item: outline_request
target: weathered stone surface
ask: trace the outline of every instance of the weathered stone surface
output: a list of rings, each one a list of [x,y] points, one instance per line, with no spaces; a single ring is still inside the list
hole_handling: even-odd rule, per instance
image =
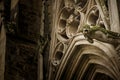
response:
[[[37,42],[38,38],[40,34],[40,25],[41,23],[40,24],[41,18],[41,10],[40,6],[41,8],[40,2],[41,4],[41,0],[34,0],[28,1],[30,0],[23,0],[25,1],[21,0],[20,0],[19,9],[19,23],[18,32],[19,36],[21,36],[27,39],[32,40],[32,41]]]
[[[44,66],[39,63],[38,62],[38,44],[40,37],[41,33],[44,33],[44,29],[43,27],[43,31],[42,30],[40,30],[42,26],[41,23],[41,11],[42,5],[41,5],[42,0],[20,0],[19,3],[19,5],[12,7],[11,12],[11,20],[16,22],[18,26],[16,26],[16,30],[14,34],[8,33],[7,38],[7,44],[6,61],[6,66],[5,79],[8,80],[37,80],[38,70],[38,63],[40,66]],[[16,18],[14,18],[14,14],[15,16],[17,11],[18,17],[18,21],[17,23]],[[40,48],[42,45],[39,46],[39,47]],[[12,2],[13,4],[15,3],[13,2]],[[17,10],[18,9],[20,10]]]
[[[38,54],[37,45],[22,41],[18,40],[14,38],[15,39],[8,38],[7,43],[6,59],[6,67],[5,80],[37,80],[37,58]]]
[[[6,41],[6,37],[5,33],[4,26],[1,26],[0,33],[0,80],[4,80],[4,76],[5,66],[5,49]]]

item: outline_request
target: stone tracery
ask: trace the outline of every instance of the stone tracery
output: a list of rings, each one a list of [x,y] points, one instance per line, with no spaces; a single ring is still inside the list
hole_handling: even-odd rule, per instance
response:
[[[119,80],[120,78],[118,77],[120,73],[119,71],[120,69],[118,62],[118,55],[113,45],[99,41],[95,40],[94,39],[95,43],[91,44],[88,41],[87,43],[85,39],[83,36],[80,31],[83,27],[82,26],[86,24],[91,25],[98,25],[103,28],[107,30],[114,31],[112,27],[111,29],[110,19],[111,17],[109,9],[112,6],[108,5],[109,4],[107,3],[112,1],[110,0],[107,1],[105,0],[65,0],[59,1],[59,0],[54,3],[56,4],[64,4],[64,6],[57,6],[58,10],[56,8],[56,16],[54,16],[54,19],[55,21],[53,25],[54,26],[56,30],[54,36],[55,34],[55,38],[53,40],[57,39],[57,41],[52,43],[54,43],[56,45],[59,43],[59,48],[58,46],[54,47],[54,51],[52,48],[53,51],[50,58],[51,62],[56,68],[54,67],[51,69],[50,70],[49,80],[55,79],[56,80],[64,80],[68,79],[70,80],[74,79],[78,80],[79,79],[94,80],[99,78],[100,77],[96,75],[103,75],[103,77],[107,76],[106,80],[112,79]],[[85,74],[87,72],[92,75],[87,75],[88,78],[84,78],[86,77]],[[59,55],[59,58],[55,59],[55,55]],[[90,69],[92,73],[93,71],[93,74],[89,73],[89,71]],[[54,70],[55,74],[53,74],[52,70]],[[61,45],[62,49],[60,49],[60,48]],[[84,70],[82,73],[82,69]],[[64,46],[65,44],[66,48]],[[81,66],[81,68],[78,67]],[[88,47],[90,48],[85,48]],[[77,73],[74,72],[76,71]],[[94,57],[93,55],[94,53]],[[114,58],[115,56],[115,60]]]

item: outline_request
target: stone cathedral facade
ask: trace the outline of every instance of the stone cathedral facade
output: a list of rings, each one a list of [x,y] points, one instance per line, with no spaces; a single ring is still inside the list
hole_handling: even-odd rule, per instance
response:
[[[0,80],[11,80],[120,80],[120,4],[119,6],[120,0],[4,0],[0,0],[0,9],[1,13],[0,24],[1,24],[0,35]],[[83,27],[86,25],[89,25],[89,30]],[[92,32],[85,35],[83,35],[87,32],[91,31]]]
[[[119,48],[119,43],[117,44],[110,44],[108,41],[104,42],[96,39],[95,38],[93,43],[88,42],[81,32],[80,31],[83,25],[92,25],[96,26],[97,25],[105,29],[113,32],[120,33],[119,8],[118,3],[119,5],[119,0],[55,0],[54,3],[53,10],[52,27],[51,25],[52,30],[51,35],[52,35],[50,51],[49,55],[50,63],[49,72],[49,76],[48,80],[120,80],[120,73]],[[104,39],[105,38],[98,35],[98,37],[102,38],[103,41]],[[119,37],[118,40],[120,40]],[[115,41],[114,38],[113,41]]]

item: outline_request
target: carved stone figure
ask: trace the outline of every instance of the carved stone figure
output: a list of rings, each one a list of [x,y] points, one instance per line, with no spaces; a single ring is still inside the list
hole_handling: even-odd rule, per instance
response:
[[[120,43],[120,33],[113,32],[113,31],[106,30],[106,29],[98,26],[94,26],[86,25],[83,27],[83,31],[82,31],[86,39],[91,43],[95,42],[92,40],[94,39],[104,42],[113,44],[117,44]]]

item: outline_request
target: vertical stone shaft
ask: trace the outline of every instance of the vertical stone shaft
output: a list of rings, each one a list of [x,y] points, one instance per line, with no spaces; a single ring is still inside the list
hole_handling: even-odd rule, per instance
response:
[[[4,76],[5,68],[5,53],[6,39],[5,31],[4,27],[1,16],[0,17],[0,80],[4,80]]]

